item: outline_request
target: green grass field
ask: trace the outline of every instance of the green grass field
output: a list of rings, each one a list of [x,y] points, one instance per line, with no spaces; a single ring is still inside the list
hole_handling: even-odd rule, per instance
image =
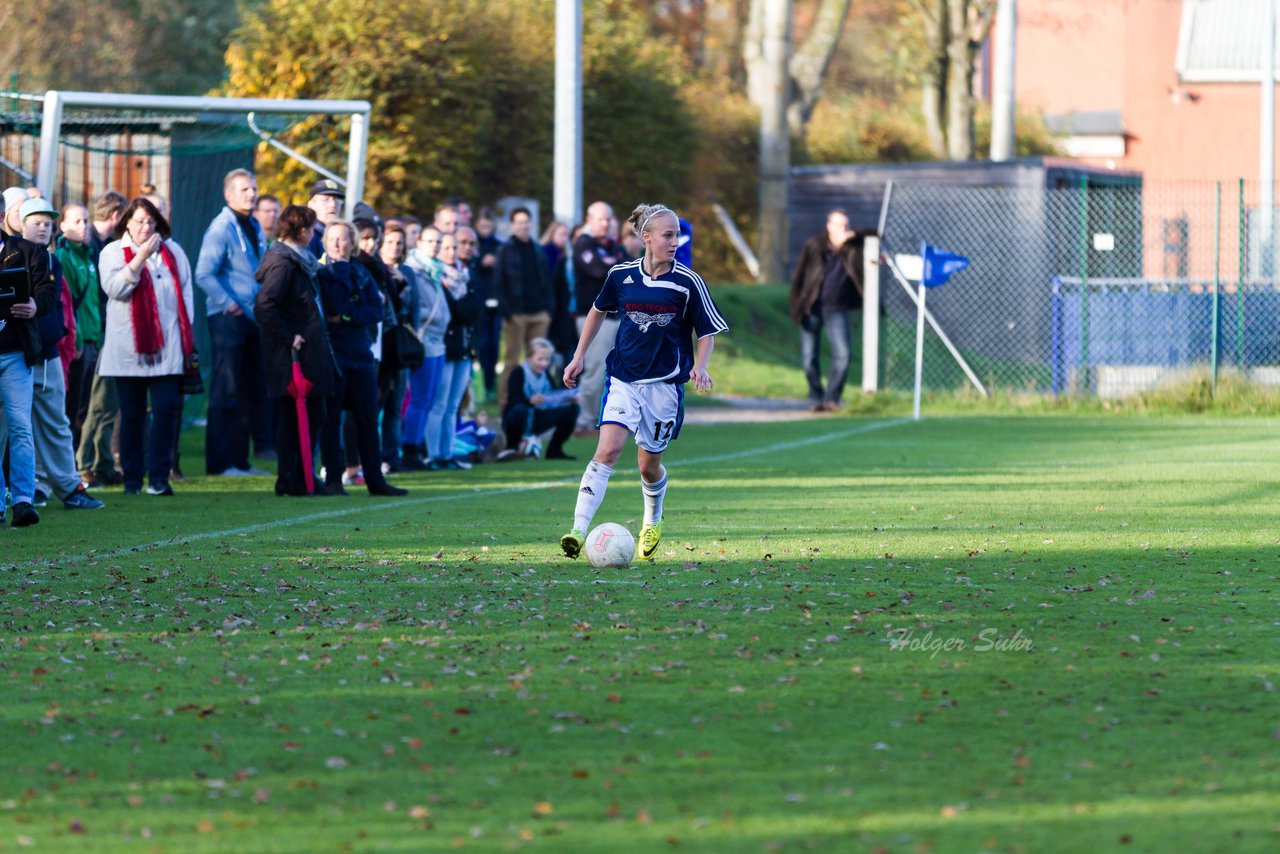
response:
[[[837,418],[736,426],[688,426],[668,457],[672,483],[660,561],[623,570],[596,570],[558,555],[587,447],[570,443],[580,462],[512,464],[397,479],[414,490],[407,499],[275,499],[268,479],[191,480],[173,500],[106,492],[107,510],[90,514],[49,507],[38,528],[0,533],[0,745],[0,851],[313,852],[466,850],[576,852],[660,851],[1272,851],[1280,848],[1277,461],[1275,419],[1112,417]],[[620,465],[598,519],[637,525],[641,504],[635,469]]]

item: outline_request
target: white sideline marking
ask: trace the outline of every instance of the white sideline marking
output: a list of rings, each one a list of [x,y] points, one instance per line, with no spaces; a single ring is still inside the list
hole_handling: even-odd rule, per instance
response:
[[[450,494],[400,500],[393,503],[380,503],[358,508],[347,508],[283,518],[236,528],[190,534],[137,545],[125,546],[108,551],[56,559],[47,559],[11,564],[7,568],[16,569],[80,564],[89,560],[108,560],[132,553],[148,551],[205,540],[251,534],[278,528],[354,515],[371,510],[382,511],[388,509],[475,498],[482,498],[534,491],[576,483],[581,477],[575,477],[499,489],[462,491]],[[838,430],[803,439],[777,443],[771,445],[688,460],[664,462],[665,467],[713,463],[818,444],[908,423],[908,419],[900,418]],[[617,470],[624,474],[637,472],[635,468]]]

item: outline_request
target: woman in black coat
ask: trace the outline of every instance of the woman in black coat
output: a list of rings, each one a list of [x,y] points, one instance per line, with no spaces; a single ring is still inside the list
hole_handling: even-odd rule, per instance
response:
[[[322,460],[326,469],[326,493],[346,494],[341,481],[345,460],[342,443],[340,415],[345,411],[354,422],[359,460],[364,472],[364,483],[370,495],[403,496],[409,492],[387,482],[381,468],[381,453],[378,433],[377,368],[373,350],[376,333],[384,315],[383,296],[362,263],[352,260],[358,239],[354,226],[341,220],[328,224],[324,235],[325,262],[319,271],[319,281],[330,338],[340,371],[329,421],[321,437]]]
[[[316,260],[306,247],[315,221],[315,212],[305,206],[291,205],[283,211],[277,225],[277,238],[266,252],[255,276],[261,286],[255,300],[255,313],[261,330],[268,394],[276,400],[277,495],[308,496],[302,466],[313,466],[313,448],[300,448],[296,403],[288,391],[295,351],[298,355],[303,374],[313,385],[305,399],[312,445],[319,438],[327,416],[326,399],[334,395],[337,366],[321,309]]]

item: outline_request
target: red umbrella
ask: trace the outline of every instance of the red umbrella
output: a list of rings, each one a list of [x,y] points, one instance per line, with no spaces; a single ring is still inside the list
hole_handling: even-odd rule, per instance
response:
[[[287,390],[295,400],[302,465],[305,483],[308,494],[314,493],[313,450],[310,434],[306,397],[313,384],[305,378],[300,361],[301,357],[300,351],[295,348],[292,352],[292,375]]]

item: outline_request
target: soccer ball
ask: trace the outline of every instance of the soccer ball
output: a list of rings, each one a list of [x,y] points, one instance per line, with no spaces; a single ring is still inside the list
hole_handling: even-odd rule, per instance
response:
[[[629,565],[635,556],[635,541],[629,530],[617,523],[604,523],[593,529],[587,536],[584,550],[592,566],[601,568],[610,567],[624,567]]]
[[[527,436],[521,439],[519,447],[519,451],[522,456],[526,458],[537,459],[542,456],[543,450],[541,445],[536,437],[532,436]]]

